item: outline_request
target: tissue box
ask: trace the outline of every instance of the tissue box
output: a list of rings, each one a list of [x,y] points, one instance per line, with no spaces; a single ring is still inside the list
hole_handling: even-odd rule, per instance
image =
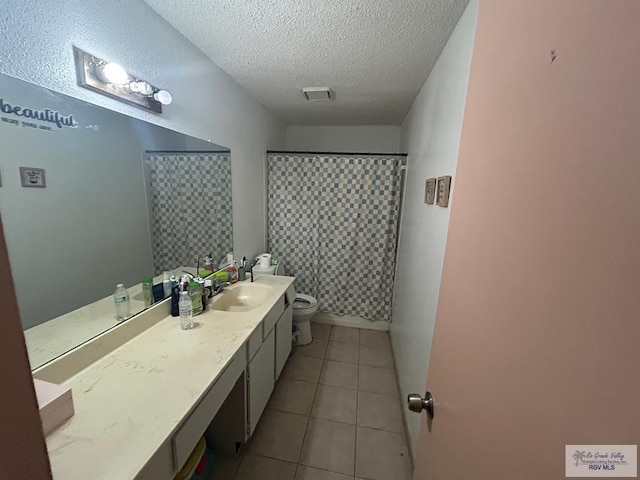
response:
[[[74,409],[71,388],[40,380],[34,379],[34,383],[43,429],[45,436],[53,431],[68,419],[74,415]]]

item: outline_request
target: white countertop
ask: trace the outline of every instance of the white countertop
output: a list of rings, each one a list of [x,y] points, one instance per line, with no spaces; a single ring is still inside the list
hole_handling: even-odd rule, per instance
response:
[[[256,279],[256,283],[272,286],[273,294],[261,306],[248,312],[223,312],[210,309],[195,318],[199,326],[193,330],[181,331],[178,317],[169,316],[72,377],[66,382],[72,389],[76,415],[46,439],[54,480],[72,480],[84,478],[112,480],[125,480],[134,478],[161,445],[170,438],[178,426],[199,401],[276,302],[294,281],[292,277],[264,276]]]
[[[109,296],[38,325],[24,331],[31,368],[36,368],[111,328],[118,324],[115,317],[115,310],[113,296]],[[130,298],[130,306],[132,315],[143,311],[146,307],[142,291],[142,283],[127,287]],[[173,271],[181,273],[184,269],[195,273],[195,267],[178,267]],[[154,277],[154,284],[161,283],[164,275]]]

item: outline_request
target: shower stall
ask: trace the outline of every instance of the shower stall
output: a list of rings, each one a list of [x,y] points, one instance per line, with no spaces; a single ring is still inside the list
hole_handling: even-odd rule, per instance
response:
[[[379,328],[385,328],[390,321],[402,196],[405,155],[278,152],[267,152],[267,232],[269,249],[283,259],[286,273],[296,276],[296,290],[317,298],[322,312],[335,318],[343,318],[342,324],[349,325],[359,321],[380,322]]]

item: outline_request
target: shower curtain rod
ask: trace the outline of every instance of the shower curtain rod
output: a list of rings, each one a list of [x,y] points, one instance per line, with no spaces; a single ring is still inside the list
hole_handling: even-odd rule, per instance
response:
[[[407,153],[388,153],[366,152],[332,152],[310,151],[291,151],[271,150],[267,150],[267,154],[294,154],[317,155],[332,155],[355,156],[357,155],[362,156],[398,156],[407,157]]]
[[[215,154],[230,153],[230,150],[214,150],[210,151],[204,150],[146,150],[145,153],[148,154]]]

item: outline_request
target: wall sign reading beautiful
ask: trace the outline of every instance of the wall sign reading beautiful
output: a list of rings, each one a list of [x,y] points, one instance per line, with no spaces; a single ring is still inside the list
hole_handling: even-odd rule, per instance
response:
[[[64,115],[57,111],[47,108],[37,109],[15,105],[5,102],[4,98],[0,98],[0,110],[4,114],[41,121],[56,125],[60,129],[64,127],[76,128],[78,124],[72,114],[68,115]],[[38,124],[26,121],[21,121],[3,116],[1,121],[17,126],[21,126],[25,128],[31,128],[48,131],[55,131],[52,127],[48,125]]]

